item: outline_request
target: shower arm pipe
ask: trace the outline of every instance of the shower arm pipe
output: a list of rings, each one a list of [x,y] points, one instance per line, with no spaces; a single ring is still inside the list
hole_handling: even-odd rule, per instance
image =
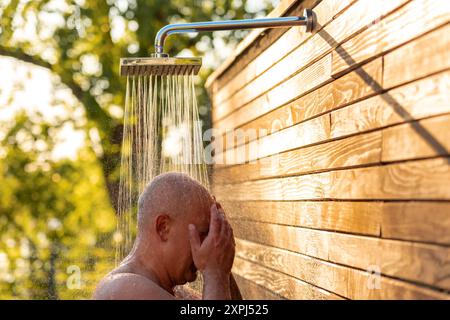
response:
[[[253,19],[235,20],[215,21],[167,25],[160,29],[157,34],[155,40],[155,57],[163,57],[168,56],[164,51],[164,44],[167,37],[172,34],[191,33],[217,31],[250,29],[263,28],[284,28],[296,26],[306,26],[306,32],[312,32],[314,25],[314,16],[311,9],[305,9],[303,16],[282,17],[272,18]]]

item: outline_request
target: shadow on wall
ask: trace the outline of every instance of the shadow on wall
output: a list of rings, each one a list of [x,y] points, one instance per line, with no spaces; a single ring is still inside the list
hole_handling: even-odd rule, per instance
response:
[[[373,78],[365,71],[361,68],[355,69],[355,71],[367,85],[371,87],[376,93],[383,93],[380,96],[394,111],[406,121],[414,120],[413,116],[391,95]],[[339,44],[330,34],[326,32],[320,24],[317,24],[315,28],[320,31],[316,32],[333,48],[335,48],[336,53],[350,66],[355,67],[359,65],[350,55],[346,50],[342,48]],[[448,153],[445,147],[438,141],[417,121],[410,122],[410,124],[415,131],[440,155],[443,155]],[[450,158],[447,158],[447,163],[450,163]]]

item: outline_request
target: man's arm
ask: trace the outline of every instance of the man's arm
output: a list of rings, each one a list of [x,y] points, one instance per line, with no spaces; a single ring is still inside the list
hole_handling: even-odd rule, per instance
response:
[[[243,300],[241,293],[233,275],[232,273],[230,276],[230,286],[231,300]]]

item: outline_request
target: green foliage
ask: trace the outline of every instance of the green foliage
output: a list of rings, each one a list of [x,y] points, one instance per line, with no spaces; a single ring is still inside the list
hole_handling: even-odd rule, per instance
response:
[[[0,132],[6,134],[0,146],[0,298],[88,298],[96,282],[112,267],[114,250],[111,244],[111,238],[115,228],[114,209],[116,205],[122,134],[122,118],[120,112],[124,103],[125,80],[119,76],[119,58],[129,56],[148,56],[153,50],[153,41],[158,29],[169,23],[223,19],[250,18],[271,9],[270,0],[262,12],[246,12],[244,0],[104,0],[2,0],[0,4],[0,55],[10,56],[51,70],[82,104],[86,118],[84,130],[95,128],[99,132],[102,154],[94,153],[88,145],[80,151],[77,158],[72,160],[53,160],[42,155],[50,153],[55,144],[52,125],[19,113],[13,125],[1,123]],[[205,34],[197,37],[171,36],[165,45],[169,54],[174,55],[188,48],[193,55],[202,56],[213,51],[215,41],[233,45],[246,34],[238,31],[215,34]],[[200,76],[198,96],[199,104],[209,111],[209,102],[202,84],[213,70],[203,67]],[[70,290],[66,283],[77,266],[81,270],[82,289]],[[20,137],[26,137],[32,147],[26,149]],[[210,122],[208,112],[202,115],[207,128]],[[36,144],[46,144],[46,150],[42,150]]]
[[[2,153],[0,168],[1,183],[0,188],[0,252],[6,255],[7,262],[3,261],[0,271],[0,298],[29,298],[38,299],[61,298],[89,298],[95,281],[112,267],[114,262],[114,252],[110,240],[115,228],[115,219],[113,211],[109,204],[104,184],[103,177],[94,153],[88,148],[81,150],[77,159],[55,161],[50,158],[42,160],[43,149],[35,145],[45,145],[47,150],[51,150],[55,142],[51,135],[48,124],[36,120],[32,121],[24,114],[18,114],[15,122],[8,131],[1,145]],[[81,272],[81,286],[68,288],[66,284],[71,274],[66,271],[69,266],[76,266]],[[24,151],[25,144],[31,146],[30,150]]]

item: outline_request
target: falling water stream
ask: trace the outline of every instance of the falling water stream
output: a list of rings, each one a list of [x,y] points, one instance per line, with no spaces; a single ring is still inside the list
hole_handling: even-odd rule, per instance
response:
[[[129,76],[127,80],[124,120],[122,152],[120,172],[120,183],[118,203],[118,215],[116,257],[116,265],[128,254],[133,244],[136,226],[137,202],[139,195],[150,181],[158,174],[171,171],[182,172],[187,174],[209,188],[207,169],[204,159],[204,153],[202,139],[201,124],[199,120],[194,82],[194,75],[180,75],[153,76]]]

